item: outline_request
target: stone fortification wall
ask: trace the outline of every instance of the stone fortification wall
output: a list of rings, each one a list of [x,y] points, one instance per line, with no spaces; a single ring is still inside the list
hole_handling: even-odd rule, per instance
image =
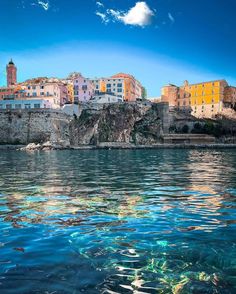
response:
[[[9,111],[0,111],[0,144],[27,144],[32,142],[36,143],[40,143],[48,141],[56,141],[56,142],[61,140],[69,142],[69,117],[65,114],[59,112],[48,110],[14,110]]]

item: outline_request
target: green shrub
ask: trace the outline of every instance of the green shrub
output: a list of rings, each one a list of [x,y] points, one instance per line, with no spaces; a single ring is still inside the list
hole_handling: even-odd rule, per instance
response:
[[[182,132],[186,134],[187,133],[189,132],[189,126],[188,125],[184,125],[182,128]]]

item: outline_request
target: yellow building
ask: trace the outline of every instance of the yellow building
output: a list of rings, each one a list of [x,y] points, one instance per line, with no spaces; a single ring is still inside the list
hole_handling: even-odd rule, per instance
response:
[[[67,83],[66,85],[68,92],[68,100],[72,103],[74,103],[74,87],[72,83]]]
[[[169,102],[170,106],[189,113],[197,117],[213,117],[217,114],[222,111],[223,107],[224,99],[224,90],[228,85],[225,80],[217,80],[215,81],[205,82],[194,84],[189,84],[188,81],[185,81],[183,86],[179,87],[173,85],[169,85],[162,88],[162,101]]]

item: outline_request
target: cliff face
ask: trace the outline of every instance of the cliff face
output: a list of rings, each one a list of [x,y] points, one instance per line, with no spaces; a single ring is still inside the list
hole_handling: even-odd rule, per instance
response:
[[[71,145],[75,146],[82,145],[95,145],[101,143],[107,142],[143,144],[159,143],[163,132],[167,132],[169,128],[168,123],[168,106],[164,104],[146,104],[119,104],[117,105],[113,104],[104,107],[103,109],[83,109],[80,116],[71,122],[70,128],[71,140]]]
[[[163,133],[169,131],[168,118],[168,105],[164,104],[153,104],[147,103],[133,104],[126,103],[122,104],[115,104],[100,106],[94,106],[84,105],[81,109],[80,115],[77,117],[69,116],[61,112],[46,110],[24,110],[0,111],[0,144],[17,144],[40,143],[48,141],[74,146],[85,145],[97,145],[101,143],[122,143],[147,144],[158,143]]]

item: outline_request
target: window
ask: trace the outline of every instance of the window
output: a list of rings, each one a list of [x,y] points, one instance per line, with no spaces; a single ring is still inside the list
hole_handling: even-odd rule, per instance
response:
[[[122,83],[118,83],[117,86],[118,87],[122,87]]]
[[[3,109],[3,105],[1,103],[0,105],[0,109]]]
[[[36,97],[37,95],[37,93],[35,92],[33,92],[33,96]]]
[[[6,104],[6,109],[12,109],[12,105],[10,104]]]
[[[28,90],[32,89],[30,88],[32,87],[28,86]]]
[[[117,91],[117,92],[121,93],[122,92],[122,88],[118,88]]]
[[[44,86],[39,87],[42,89],[44,89]]]
[[[44,92],[40,92],[40,95],[43,96],[44,96]]]
[[[34,104],[34,108],[40,108],[40,104]]]
[[[28,104],[23,105],[25,106],[25,109],[30,109],[32,107],[30,106],[32,105]]]
[[[108,91],[110,94],[111,90],[112,89],[107,89],[107,93]]]
[[[36,86],[33,86],[32,89],[35,90],[36,88]]]
[[[88,85],[82,85],[82,90],[85,91],[86,91],[88,87],[86,86]]]
[[[15,109],[21,109],[21,104],[15,104]]]
[[[107,88],[111,88],[111,84],[107,84]]]

